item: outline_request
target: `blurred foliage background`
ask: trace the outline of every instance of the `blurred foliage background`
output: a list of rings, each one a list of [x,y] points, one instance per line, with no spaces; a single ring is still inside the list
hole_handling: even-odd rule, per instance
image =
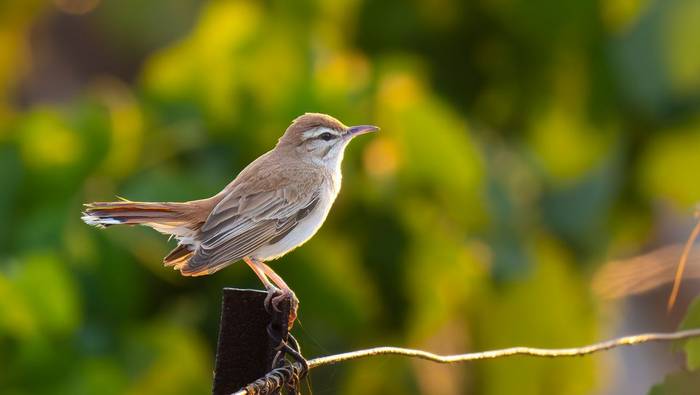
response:
[[[96,230],[80,222],[81,203],[123,196],[132,200],[178,201],[207,197],[219,191],[250,161],[273,146],[290,121],[302,112],[327,112],[349,124],[380,124],[382,133],[356,140],[347,151],[342,193],[322,230],[308,244],[273,264],[301,298],[300,323],[295,330],[307,357],[378,345],[402,345],[452,353],[518,345],[553,347],[580,345],[624,333],[675,329],[699,284],[685,283],[679,306],[669,315],[663,309],[669,288],[610,300],[591,290],[593,275],[608,262],[683,241],[692,227],[692,206],[700,200],[700,0],[410,0],[200,1],[194,0],[3,0],[0,4],[0,388],[2,394],[192,394],[210,392],[222,286],[260,287],[253,273],[241,263],[206,278],[183,278],[160,263],[174,243],[145,228]],[[642,394],[673,394],[699,387],[700,343],[688,344],[688,364],[666,344],[572,360],[506,359],[456,367],[386,358],[323,368],[312,373],[313,393],[538,394]],[[683,325],[700,325],[700,306],[696,306]],[[675,265],[676,254],[661,265]]]

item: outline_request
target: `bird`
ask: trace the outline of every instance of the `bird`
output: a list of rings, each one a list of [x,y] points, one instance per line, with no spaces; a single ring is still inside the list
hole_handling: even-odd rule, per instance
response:
[[[351,140],[359,135],[378,131],[379,127],[371,125],[347,126],[332,116],[320,113],[305,113],[292,121],[273,149],[263,154],[248,165],[220,192],[208,198],[183,202],[137,202],[124,199],[110,202],[85,203],[81,219],[87,224],[102,228],[118,225],[144,225],[176,239],[179,243],[163,260],[164,266],[170,266],[185,276],[200,276],[212,274],[235,262],[242,260],[253,270],[268,292],[266,303],[279,310],[278,304],[285,298],[291,299],[290,326],[295,322],[299,302],[292,290],[266,262],[280,258],[309,240],[323,224],[341,188],[341,165],[345,150]]]

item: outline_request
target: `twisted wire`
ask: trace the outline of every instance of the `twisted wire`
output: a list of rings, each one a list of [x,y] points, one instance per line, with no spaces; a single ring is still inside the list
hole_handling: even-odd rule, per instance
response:
[[[289,394],[300,395],[301,381],[308,371],[308,365],[306,360],[301,354],[298,342],[289,332],[287,323],[288,311],[277,310],[271,303],[270,293],[266,299],[264,305],[267,312],[271,315],[271,319],[266,329],[275,354],[272,360],[271,369],[267,374],[245,387],[246,394],[270,395],[278,393],[282,388]],[[294,362],[288,361],[289,356]]]
[[[517,347],[481,352],[453,355],[441,355],[421,350],[396,347],[378,347],[311,359],[306,362],[309,370],[318,367],[362,358],[383,355],[393,355],[417,358],[439,363],[459,363],[520,355],[538,357],[570,357],[587,355],[620,347],[636,345],[651,342],[670,341],[687,339],[700,337],[700,327],[671,333],[650,333],[627,336],[575,348],[551,349],[524,347]],[[289,364],[280,369],[286,373],[279,372],[275,369],[262,378],[241,389],[232,395],[267,395],[273,392],[261,392],[262,390],[273,391],[278,390],[285,385],[287,378],[299,377],[304,368],[302,363],[285,361]],[[270,375],[275,375],[276,379],[266,380]],[[264,387],[269,384],[272,383],[272,387]]]

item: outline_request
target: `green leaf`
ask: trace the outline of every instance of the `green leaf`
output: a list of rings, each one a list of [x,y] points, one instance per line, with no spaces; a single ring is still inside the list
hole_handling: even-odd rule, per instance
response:
[[[700,372],[679,372],[667,375],[664,382],[652,387],[648,393],[648,395],[697,395],[700,384]]]
[[[687,367],[691,370],[698,370],[700,367],[700,339],[694,338],[696,339],[691,339],[685,342],[684,348],[687,358]],[[697,297],[689,307],[685,317],[680,326],[681,329],[700,328],[700,297]]]
[[[22,267],[16,279],[15,285],[30,307],[34,316],[45,331],[52,333],[70,333],[77,329],[82,319],[81,314],[80,301],[74,281],[66,267],[65,263],[60,261],[50,254],[44,255],[33,255],[26,258],[22,263]]]

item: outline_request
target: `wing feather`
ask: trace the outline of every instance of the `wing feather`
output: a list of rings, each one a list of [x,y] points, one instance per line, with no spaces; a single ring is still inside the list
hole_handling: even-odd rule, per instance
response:
[[[215,206],[198,233],[199,246],[190,260],[181,270],[183,274],[192,275],[207,274],[224,267],[230,262],[239,260],[266,245],[278,242],[293,230],[297,225],[315,206],[320,198],[322,184],[321,175],[316,172],[300,173],[299,169],[281,169],[268,175],[264,178],[234,185],[225,197]]]

